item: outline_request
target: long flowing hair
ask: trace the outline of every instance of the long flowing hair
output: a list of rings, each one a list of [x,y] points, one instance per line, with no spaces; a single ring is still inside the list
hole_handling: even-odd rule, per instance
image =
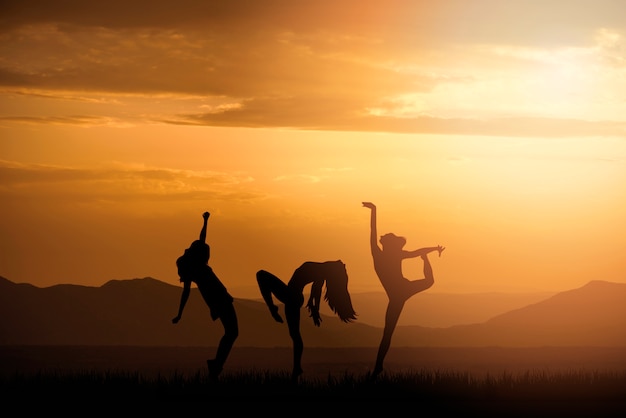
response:
[[[348,289],[348,276],[345,264],[340,260],[328,262],[325,281],[326,287],[324,298],[333,312],[337,314],[340,319],[344,322],[351,322],[356,320],[356,313],[352,305],[351,298]]]

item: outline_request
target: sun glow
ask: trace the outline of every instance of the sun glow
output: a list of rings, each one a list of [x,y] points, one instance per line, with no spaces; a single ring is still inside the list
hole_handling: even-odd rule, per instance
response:
[[[606,29],[598,29],[587,45],[549,48],[521,46],[482,44],[456,50],[455,60],[463,65],[451,66],[451,59],[440,54],[430,54],[432,62],[412,70],[416,79],[427,78],[438,81],[431,89],[405,92],[387,98],[376,106],[367,109],[370,115],[403,118],[410,118],[424,115],[449,118],[467,118],[530,117],[579,118],[585,120],[603,120],[609,118],[623,121],[626,117],[626,103],[621,99],[626,91],[625,62],[622,51],[624,42],[620,32]]]

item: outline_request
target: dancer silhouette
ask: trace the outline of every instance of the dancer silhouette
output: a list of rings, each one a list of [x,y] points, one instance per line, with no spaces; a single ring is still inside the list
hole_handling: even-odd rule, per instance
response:
[[[430,252],[437,251],[440,257],[445,247],[440,246],[420,248],[412,251],[407,251],[403,249],[406,239],[389,232],[379,238],[382,249],[378,246],[377,237],[377,215],[376,206],[370,202],[362,202],[363,206],[371,210],[370,235],[370,246],[376,273],[388,297],[388,305],[386,310],[383,334],[378,350],[376,361],[372,376],[376,378],[383,370],[383,363],[391,343],[392,336],[405,303],[410,297],[431,287],[434,283],[434,278],[432,268],[427,256]],[[423,271],[425,279],[408,280],[403,276],[402,267],[402,259],[421,257],[424,263]]]
[[[210,380],[217,380],[221,372],[234,343],[238,336],[238,319],[233,304],[234,300],[225,287],[208,264],[210,256],[210,248],[206,241],[207,224],[210,214],[206,211],[203,215],[203,226],[201,230],[199,239],[194,241],[176,261],[179,276],[183,286],[178,313],[172,320],[175,325],[179,322],[190,294],[191,282],[195,283],[203,298],[209,308],[211,317],[214,321],[219,319],[224,329],[224,333],[219,342],[215,358],[207,360]]]
[[[322,288],[326,284],[326,291],[324,297],[332,311],[336,313],[343,322],[351,322],[356,320],[356,314],[353,308],[350,295],[348,291],[348,277],[345,265],[340,259],[336,261],[316,262],[305,262],[295,270],[291,278],[287,284],[271,273],[264,270],[259,270],[256,275],[259,288],[263,298],[269,309],[272,316],[277,322],[282,323],[283,319],[278,312],[279,307],[274,304],[272,294],[283,304],[289,332],[293,345],[293,359],[292,380],[296,381],[303,372],[301,365],[301,360],[304,346],[300,331],[300,310],[304,303],[304,287],[311,283],[310,297],[306,306],[315,326],[319,327],[322,321],[319,311]]]

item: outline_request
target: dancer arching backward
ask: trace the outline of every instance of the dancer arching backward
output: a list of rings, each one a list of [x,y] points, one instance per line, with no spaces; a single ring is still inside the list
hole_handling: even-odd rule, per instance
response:
[[[177,317],[172,318],[172,323],[176,324],[180,321],[191,291],[191,282],[195,283],[210,311],[211,318],[215,321],[219,319],[223,325],[224,333],[219,343],[215,358],[207,360],[210,379],[217,380],[229,355],[234,343],[238,337],[238,318],[233,304],[234,300],[208,263],[210,256],[210,248],[206,241],[207,224],[210,214],[206,211],[203,215],[203,226],[201,230],[199,239],[193,242],[176,261],[179,276],[183,286]]]
[[[389,232],[379,238],[382,249],[378,246],[377,237],[377,219],[376,206],[370,202],[362,202],[363,206],[371,210],[370,235],[370,246],[376,273],[388,297],[388,304],[386,312],[383,334],[379,347],[373,374],[374,378],[383,371],[383,363],[391,343],[392,336],[405,303],[410,297],[431,287],[434,283],[434,278],[432,268],[427,256],[430,252],[437,251],[440,256],[445,247],[440,246],[420,248],[409,252],[403,249],[406,239]],[[409,280],[403,276],[402,267],[402,259],[421,257],[424,263],[423,271],[425,278],[421,279]]]
[[[291,278],[287,284],[274,275],[264,270],[258,271],[256,275],[259,288],[263,298],[269,309],[272,316],[277,322],[282,323],[283,319],[278,312],[278,307],[274,303],[272,295],[283,303],[290,337],[293,343],[293,360],[292,379],[296,381],[302,373],[301,361],[303,350],[303,342],[300,331],[300,310],[304,303],[304,287],[311,283],[310,297],[306,306],[315,326],[319,327],[322,321],[319,312],[322,289],[325,283],[326,289],[324,297],[332,311],[336,313],[343,322],[351,322],[356,319],[356,314],[353,308],[350,295],[348,291],[348,277],[345,264],[340,260],[335,261],[317,262],[305,262],[295,270]]]

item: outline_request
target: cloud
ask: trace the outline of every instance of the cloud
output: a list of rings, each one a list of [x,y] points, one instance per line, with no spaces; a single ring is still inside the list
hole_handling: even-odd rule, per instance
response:
[[[323,101],[304,104],[286,100],[273,100],[253,101],[242,107],[217,113],[208,113],[192,115],[180,115],[178,120],[164,121],[168,123],[216,126],[241,126],[271,128],[296,127],[300,129],[339,131],[361,131],[405,133],[456,134],[504,136],[544,136],[548,137],[563,136],[626,136],[626,121],[591,121],[575,119],[531,117],[517,117],[482,119],[460,118],[444,118],[429,116],[403,117],[383,116],[351,113],[343,108],[334,109],[323,106]]]
[[[77,92],[49,91],[43,92],[24,89],[26,90],[5,90],[2,94],[8,95],[23,96],[31,98],[74,101],[86,103],[98,103],[119,104],[120,102],[114,98],[96,97],[88,97]]]
[[[96,126],[125,126],[126,124],[121,121],[116,121],[112,118],[86,115],[75,115],[73,116],[48,116],[44,117],[24,116],[20,116],[0,117],[0,125],[7,122],[14,123],[35,124],[58,125],[73,125]]]
[[[337,39],[333,33],[317,32],[305,36],[279,29],[261,30],[238,44],[224,33],[198,30],[159,30],[140,28],[113,30],[109,28],[78,28],[68,34],[67,29],[51,24],[21,28],[5,35],[2,45],[3,55],[12,59],[0,60],[0,85],[16,88],[101,91],[106,92],[155,94],[162,93],[197,94],[241,98],[275,95],[300,96],[325,91],[341,97],[346,95],[369,99],[385,94],[391,94],[410,85],[417,89],[420,83],[426,86],[431,82],[427,77],[414,74],[403,74],[383,65],[378,59],[385,60],[382,48],[366,39],[344,36]]]
[[[456,43],[473,43],[500,38],[504,44],[552,43],[562,45],[580,40],[581,32],[604,25],[623,26],[623,3],[619,0],[596,0],[591,8],[587,0],[567,0],[547,2],[543,0],[476,0],[469,2],[462,0],[445,0],[436,2],[421,0],[346,0],[339,2],[332,0],[320,0],[313,2],[296,2],[288,0],[266,0],[259,2],[244,0],[179,0],[174,4],[168,0],[98,0],[87,2],[80,0],[58,0],[52,3],[45,0],[3,0],[0,16],[0,30],[8,31],[16,27],[46,23],[53,23],[66,26],[105,27],[115,29],[144,28],[170,29],[175,28],[200,28],[225,32],[231,39],[240,41],[255,33],[260,28],[285,28],[295,31],[309,32],[321,28],[336,32],[361,33],[381,35],[395,44],[437,43],[442,41]]]
[[[239,201],[250,201],[264,198],[263,194],[254,190],[250,185],[255,180],[244,173],[230,173],[203,171],[177,170],[151,167],[115,164],[109,167],[87,168],[80,168],[35,164],[25,164],[8,161],[0,161],[0,196],[9,199],[37,199],[43,201],[62,201],[71,197],[77,201],[87,201],[102,200],[123,202],[128,201],[182,201],[204,199]]]
[[[624,23],[619,17],[620,2],[600,0],[590,12],[587,2],[576,0],[560,2],[478,0],[473,2],[452,0],[437,2],[390,0],[294,2],[273,0],[263,2],[187,0],[177,2],[113,0],[101,2],[23,0],[2,2],[4,13],[0,13],[0,88],[5,87],[0,102],[8,103],[7,92],[23,92],[49,100],[107,95],[111,111],[38,114],[21,113],[6,104],[2,121],[13,122],[122,126],[126,123],[157,123],[238,127],[286,127],[299,129],[509,135],[525,132],[541,135],[623,135],[622,107],[617,94],[603,94],[613,87],[622,88],[624,62],[622,58]],[[186,97],[206,98],[166,109],[147,102],[150,97],[173,101]],[[579,72],[565,88],[560,69],[570,63]],[[130,96],[146,98],[144,110],[128,106]],[[580,56],[596,61],[580,62]],[[533,94],[551,91],[553,96]],[[52,102],[45,108],[54,113]]]
[[[312,184],[321,182],[324,178],[328,177],[314,175],[302,174],[297,175],[290,175],[288,176],[284,175],[278,176],[273,181],[290,181],[292,180],[298,182],[302,182]]]

